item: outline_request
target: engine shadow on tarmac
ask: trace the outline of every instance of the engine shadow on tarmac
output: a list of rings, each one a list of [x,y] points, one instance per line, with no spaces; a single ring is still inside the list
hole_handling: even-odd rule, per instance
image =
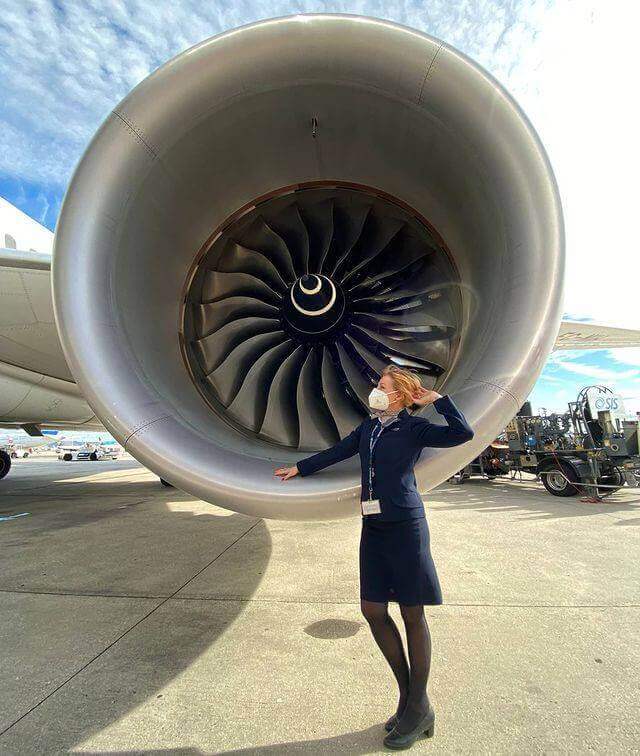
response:
[[[31,515],[3,523],[0,529],[0,636],[8,640],[2,654],[0,696],[0,747],[16,753],[36,742],[45,749],[73,749],[156,695],[217,641],[238,618],[261,581],[271,555],[271,538],[263,520],[214,508],[178,490],[164,486],[136,463],[107,463],[112,471],[129,472],[124,480],[78,479],[94,473],[96,463],[81,463],[69,471],[65,483],[57,483],[58,469],[50,469],[48,483],[44,474],[37,488],[2,497],[2,511],[28,511]],[[252,551],[250,559],[224,558],[224,581],[241,588],[240,600],[171,600],[250,532]]]

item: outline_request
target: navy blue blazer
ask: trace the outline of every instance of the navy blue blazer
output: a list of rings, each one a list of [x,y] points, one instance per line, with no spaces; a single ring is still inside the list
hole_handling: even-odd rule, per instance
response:
[[[436,424],[422,417],[411,415],[404,407],[396,418],[383,428],[373,450],[373,487],[372,496],[380,500],[381,513],[366,515],[367,520],[372,519],[389,521],[424,516],[424,506],[418,490],[413,469],[424,447],[453,447],[471,440],[475,434],[463,415],[448,395],[443,395],[433,402],[433,406],[446,419],[446,426]],[[368,417],[343,439],[331,447],[298,461],[297,466],[300,476],[306,476],[359,453],[361,464],[361,499],[368,498],[369,443],[372,431],[378,422],[378,417]]]

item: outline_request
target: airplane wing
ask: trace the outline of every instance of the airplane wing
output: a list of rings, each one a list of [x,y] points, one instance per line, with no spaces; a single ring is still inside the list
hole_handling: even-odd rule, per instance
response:
[[[0,290],[2,294],[2,304],[0,314],[0,362],[5,363],[38,373],[73,382],[73,378],[67,366],[59,340],[54,319],[51,290],[51,256],[43,254],[0,248]]]
[[[591,349],[640,347],[640,330],[622,328],[591,322],[562,320],[553,350],[574,349]]]
[[[0,308],[0,428],[22,428],[31,435],[39,434],[40,426],[64,429],[103,429],[75,383],[67,365],[58,336],[52,305],[50,271],[51,257],[45,254],[0,248],[0,290],[2,297]]]

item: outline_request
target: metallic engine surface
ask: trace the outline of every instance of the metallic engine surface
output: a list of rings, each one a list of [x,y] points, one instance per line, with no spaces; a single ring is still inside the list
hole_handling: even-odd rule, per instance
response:
[[[219,506],[257,516],[291,519],[334,518],[359,514],[360,481],[358,456],[306,478],[281,482],[272,470],[306,456],[239,432],[208,408],[188,371],[178,342],[184,293],[190,268],[216,229],[241,208],[267,193],[302,182],[343,181],[374,187],[404,202],[430,221],[446,241],[459,277],[463,310],[456,357],[435,388],[451,395],[475,431],[473,441],[451,449],[424,449],[415,471],[422,493],[439,484],[478,454],[516,413],[534,385],[559,330],[564,264],[563,221],[557,188],[545,151],[528,119],[502,86],[470,59],[438,39],[386,21],[349,15],[300,15],[259,22],[214,37],[177,56],[140,83],[107,117],[78,164],[63,204],[53,252],[53,288],[56,319],[68,365],[88,403],[109,430],[139,461],[179,488]],[[431,406],[421,414],[439,423]]]

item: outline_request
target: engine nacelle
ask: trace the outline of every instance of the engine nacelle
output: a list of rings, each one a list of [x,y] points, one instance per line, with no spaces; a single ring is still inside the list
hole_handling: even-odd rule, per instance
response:
[[[349,15],[298,15],[256,23],[216,36],[178,55],[138,85],[103,122],[78,165],[66,195],[55,235],[53,285],[56,320],[68,364],[90,406],[117,440],[144,465],[175,486],[225,508],[261,517],[296,519],[333,518],[359,514],[360,474],[357,456],[309,477],[282,482],[272,471],[336,442],[368,415],[366,397],[384,365],[393,362],[419,371],[425,386],[451,395],[475,431],[474,440],[453,449],[425,449],[415,469],[422,493],[448,478],[484,449],[524,403],[553,345],[561,317],[564,252],[563,222],[557,187],[545,152],[528,119],[499,83],[466,56],[431,36],[385,21]],[[439,423],[433,406],[421,413]]]

